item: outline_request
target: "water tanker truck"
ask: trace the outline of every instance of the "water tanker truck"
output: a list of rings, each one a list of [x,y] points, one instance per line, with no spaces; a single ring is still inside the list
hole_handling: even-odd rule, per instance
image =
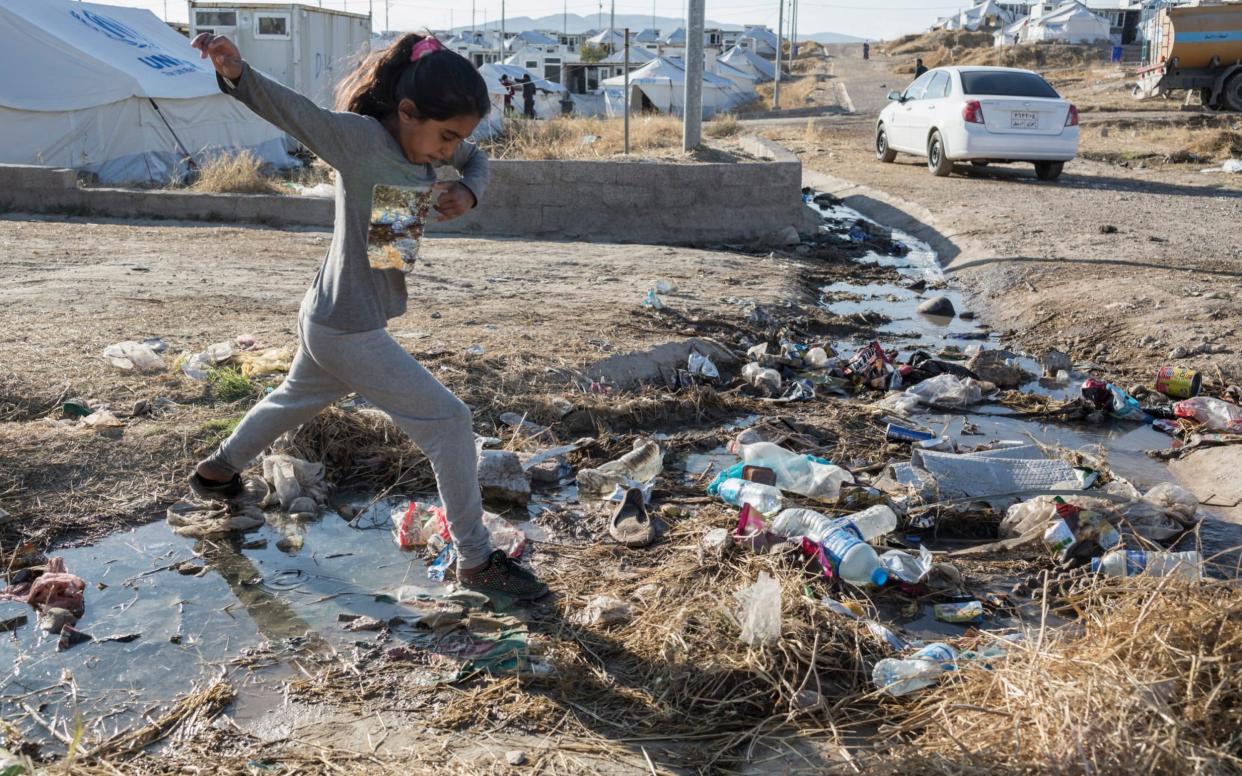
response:
[[[1149,65],[1142,70],[1134,91],[1137,97],[1164,96],[1176,91],[1198,92],[1203,105],[1216,109],[1242,112],[1242,1],[1161,7],[1147,23],[1148,57]]]

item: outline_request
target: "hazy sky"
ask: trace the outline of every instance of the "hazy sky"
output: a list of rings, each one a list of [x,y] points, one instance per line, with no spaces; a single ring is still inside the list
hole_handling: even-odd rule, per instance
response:
[[[962,9],[972,3],[943,0],[799,0],[799,33],[804,34],[829,31],[879,39],[923,30],[938,18]],[[392,29],[444,28],[469,24],[469,0],[452,0],[437,4],[424,0],[392,0],[387,5]],[[778,0],[707,0],[707,18],[726,24],[759,23],[776,28]],[[506,15],[539,17],[562,12],[565,0],[505,0]],[[162,17],[167,7],[168,19],[186,21],[188,5],[181,0],[104,0],[110,4],[149,8]],[[365,13],[372,1],[378,29],[383,26],[385,0],[323,0],[322,6]],[[684,17],[685,5],[681,0],[654,0],[655,14],[665,17]],[[652,0],[616,0],[617,13],[650,14],[653,8]],[[475,0],[478,23],[482,24],[485,11],[488,20],[498,19],[501,0]],[[598,0],[568,0],[568,12],[585,15],[598,13],[600,6]],[[603,11],[606,22],[611,0],[604,0]]]

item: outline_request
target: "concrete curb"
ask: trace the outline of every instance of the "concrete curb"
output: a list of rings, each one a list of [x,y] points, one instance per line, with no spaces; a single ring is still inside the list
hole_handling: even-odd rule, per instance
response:
[[[800,160],[782,146],[759,138],[743,138],[743,146],[761,162],[682,164],[633,160],[567,161],[493,160],[491,186],[479,207],[456,221],[428,225],[431,233],[630,243],[697,245],[748,242],[767,239],[791,226],[805,228],[807,211],[801,200],[802,168]],[[125,218],[257,223],[273,226],[332,226],[335,207],[332,199],[276,195],[219,195],[182,191],[156,191],[79,187],[73,170],[19,165],[0,165],[0,210]]]

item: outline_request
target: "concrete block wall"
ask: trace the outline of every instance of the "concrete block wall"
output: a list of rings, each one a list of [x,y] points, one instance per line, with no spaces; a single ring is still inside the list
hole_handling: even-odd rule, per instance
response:
[[[432,232],[447,234],[688,245],[744,242],[767,238],[789,227],[804,229],[806,210],[800,198],[802,171],[798,158],[769,141],[752,140],[748,152],[772,161],[733,163],[680,164],[643,161],[563,161],[493,160],[491,184],[480,206],[459,220],[429,225]],[[217,195],[180,191],[153,191],[78,187],[73,170],[0,164],[0,208],[11,211],[108,216],[124,218],[255,222],[279,226],[331,226],[335,211],[330,199],[272,195]]]

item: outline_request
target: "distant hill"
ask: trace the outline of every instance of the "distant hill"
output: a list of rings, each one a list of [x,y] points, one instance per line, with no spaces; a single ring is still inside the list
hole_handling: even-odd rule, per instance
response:
[[[866,39],[859,37],[844,34],[829,32],[823,32],[812,34],[799,34],[798,38],[800,42],[809,41],[823,44],[846,43],[860,43],[865,41]]]
[[[561,14],[553,14],[537,18],[526,16],[507,18],[505,22],[505,33],[515,33],[527,31],[560,31],[564,28],[570,33],[579,33],[589,31],[601,31],[609,26],[609,15],[606,9],[602,15],[592,14],[584,16],[571,13],[566,17]],[[654,26],[666,34],[686,24],[683,18],[663,17],[639,14],[624,14],[618,13],[615,18],[616,29],[623,29],[628,26],[634,33]],[[477,16],[478,29],[500,29],[499,19],[488,18],[485,26],[481,14]],[[728,30],[742,30],[742,25],[726,25],[707,20],[706,27]],[[454,27],[454,32],[470,30],[470,24]]]

